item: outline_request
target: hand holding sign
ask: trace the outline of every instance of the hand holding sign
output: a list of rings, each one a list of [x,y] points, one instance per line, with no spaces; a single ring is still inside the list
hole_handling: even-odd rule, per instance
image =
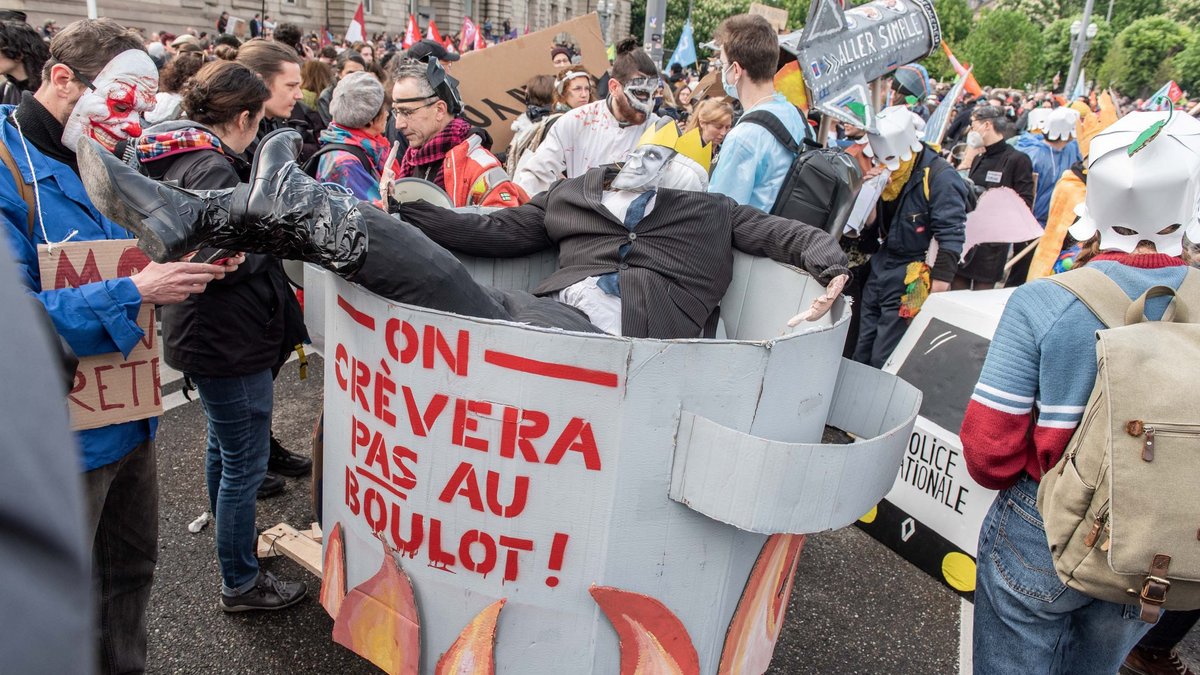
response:
[[[395,167],[400,144],[397,140],[393,144],[385,161],[384,169],[379,182],[381,202],[385,208],[395,179]]]
[[[814,299],[809,309],[791,318],[786,325],[790,328],[794,327],[803,321],[814,321],[824,316],[831,308],[833,303],[842,291],[849,279],[849,275],[840,275],[833,278],[827,286],[824,294]]]

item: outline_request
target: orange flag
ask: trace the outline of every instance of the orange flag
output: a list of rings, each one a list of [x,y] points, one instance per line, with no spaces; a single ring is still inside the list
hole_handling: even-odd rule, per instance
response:
[[[967,72],[967,68],[962,65],[953,54],[946,43],[942,42],[943,49],[956,73],[961,77],[964,76],[967,78],[964,86],[964,90],[976,96],[981,96],[983,93],[982,87],[977,82],[973,74]]]

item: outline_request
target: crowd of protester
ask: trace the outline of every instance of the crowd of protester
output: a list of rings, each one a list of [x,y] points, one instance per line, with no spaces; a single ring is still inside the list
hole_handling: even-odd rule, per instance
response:
[[[844,149],[879,190],[862,223],[839,238],[850,271],[827,280],[833,295],[844,289],[857,303],[846,355],[879,368],[888,360],[923,301],[934,292],[1014,286],[1094,260],[1104,242],[1072,240],[1060,222],[1085,195],[1089,121],[1106,111],[1132,111],[1145,103],[1096,91],[1072,102],[1050,91],[990,88],[949,101],[950,84],[908,72],[895,78],[894,104],[880,110],[876,132],[822,122],[775,90],[779,51],[776,33],[762,17],[732,16],[718,28],[716,53],[696,68],[674,64],[665,74],[632,39],[617,45],[605,72],[589,72],[574,45],[556,45],[524,85],[526,109],[512,121],[513,140],[503,149],[463,116],[462,93],[452,75],[459,55],[428,39],[402,50],[399,34],[335,47],[256,13],[245,42],[227,33],[229,17],[223,14],[215,33],[139,34],[104,18],[36,29],[12,16],[0,22],[2,140],[22,171],[35,171],[46,221],[34,228],[15,181],[0,176],[7,233],[29,289],[40,294],[58,329],[81,355],[126,350],[138,335],[129,313],[145,302],[161,305],[165,360],[197,390],[207,417],[206,477],[221,572],[220,604],[227,611],[283,609],[303,599],[306,585],[260,571],[255,554],[255,499],[285,490],[286,479],[310,472],[310,459],[286,449],[271,435],[272,383],[289,356],[308,340],[297,300],[275,255],[202,251],[189,262],[154,264],[128,279],[104,282],[105,293],[42,291],[34,246],[72,236],[75,241],[123,237],[84,198],[73,146],[65,143],[77,102],[110,81],[105,65],[130,51],[146,56],[157,84],[147,104],[111,113],[122,125],[111,150],[148,176],[191,190],[229,189],[249,180],[256,149],[273,132],[289,128],[303,137],[298,162],[316,179],[385,209],[392,180],[415,177],[442,188],[454,205],[511,207],[539,200],[557,183],[627,159],[647,134],[674,124],[682,135],[695,130],[714,162],[701,168],[692,189],[722,195],[738,205],[771,213],[796,156],[768,126],[749,120],[771,118],[797,144],[819,141]],[[102,671],[121,672],[145,669],[145,612],[156,558],[157,502],[152,419],[81,431],[89,537],[96,552]],[[978,246],[961,261],[967,215],[979,194],[996,187],[1014,190],[1047,234],[1041,240]],[[1197,620],[1195,612],[1168,615],[1129,656],[1144,673],[1188,672],[1172,649]],[[1126,269],[1149,264],[1134,254],[1104,258],[1105,273],[1134,287],[1177,282],[1171,270],[1129,276]],[[999,625],[1024,611],[991,587],[984,627]],[[1028,500],[1038,476],[1016,472],[990,481]],[[925,123],[943,106],[951,106],[945,137],[933,145],[920,138]],[[1109,647],[1123,654],[1145,632],[1126,626]],[[513,39],[517,29],[488,21],[481,26],[488,40]],[[987,672],[989,658],[1000,664],[1006,655],[976,648],[977,672]],[[967,422],[993,424],[984,410],[972,407]],[[1000,454],[999,439],[971,440]],[[1087,332],[1081,323],[1071,339],[1083,345]],[[1184,262],[1174,257],[1154,267],[1172,268]],[[136,528],[136,541],[116,534]]]

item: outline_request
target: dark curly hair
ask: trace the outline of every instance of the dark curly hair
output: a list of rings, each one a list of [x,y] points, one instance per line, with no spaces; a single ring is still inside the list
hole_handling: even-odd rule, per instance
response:
[[[28,89],[33,91],[39,88],[42,80],[42,68],[51,55],[47,44],[34,28],[23,22],[9,21],[0,21],[0,52],[8,58],[23,63],[26,72]]]
[[[622,84],[626,83],[638,73],[649,76],[657,76],[660,72],[653,61],[641,47],[638,38],[629,37],[617,44],[615,50],[615,57],[611,71],[612,77]]]
[[[179,93],[185,82],[199,71],[206,61],[203,52],[181,52],[173,58],[165,67],[160,74],[159,91],[170,93]]]

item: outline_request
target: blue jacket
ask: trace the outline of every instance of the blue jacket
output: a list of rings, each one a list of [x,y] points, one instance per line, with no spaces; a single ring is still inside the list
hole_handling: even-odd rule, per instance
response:
[[[30,235],[27,218],[28,209],[7,169],[0,165],[0,218],[23,284],[44,304],[58,331],[80,357],[119,351],[127,356],[144,334],[135,321],[141,305],[141,296],[134,283],[127,278],[87,284],[78,288],[42,291],[36,245],[46,243],[38,219],[34,217],[34,232]],[[25,182],[31,186],[36,173],[38,198],[46,233],[53,242],[63,241],[73,229],[79,231],[70,241],[132,238],[130,233],[101,215],[91,203],[79,178],[70,167],[45,155],[21,137],[11,119],[15,106],[0,106],[0,137],[12,154]],[[153,418],[76,432],[83,454],[83,470],[91,470],[119,460],[140,444],[154,436],[158,419]]]
[[[901,191],[892,221],[887,224],[888,229],[883,246],[894,266],[925,259],[931,241],[937,239],[940,252],[953,253],[956,260],[961,253],[965,237],[967,186],[956,170],[929,148],[924,146],[908,180]],[[928,179],[928,199],[925,185]]]
[[[1016,148],[1030,156],[1034,171],[1037,175],[1037,189],[1034,203],[1033,214],[1040,224],[1045,228],[1049,210],[1052,193],[1063,172],[1082,159],[1078,143],[1073,139],[1061,150],[1055,150],[1042,138],[1031,135],[1030,136],[1038,139],[1037,142],[1024,141],[1017,144]]]
[[[782,184],[795,158],[766,128],[753,123],[738,123],[728,134],[722,143],[719,159],[710,179],[709,192],[724,194],[740,204],[752,206],[770,214]],[[777,116],[798,143],[804,140],[808,125],[797,109],[780,94],[776,95],[745,112],[764,110]]]

